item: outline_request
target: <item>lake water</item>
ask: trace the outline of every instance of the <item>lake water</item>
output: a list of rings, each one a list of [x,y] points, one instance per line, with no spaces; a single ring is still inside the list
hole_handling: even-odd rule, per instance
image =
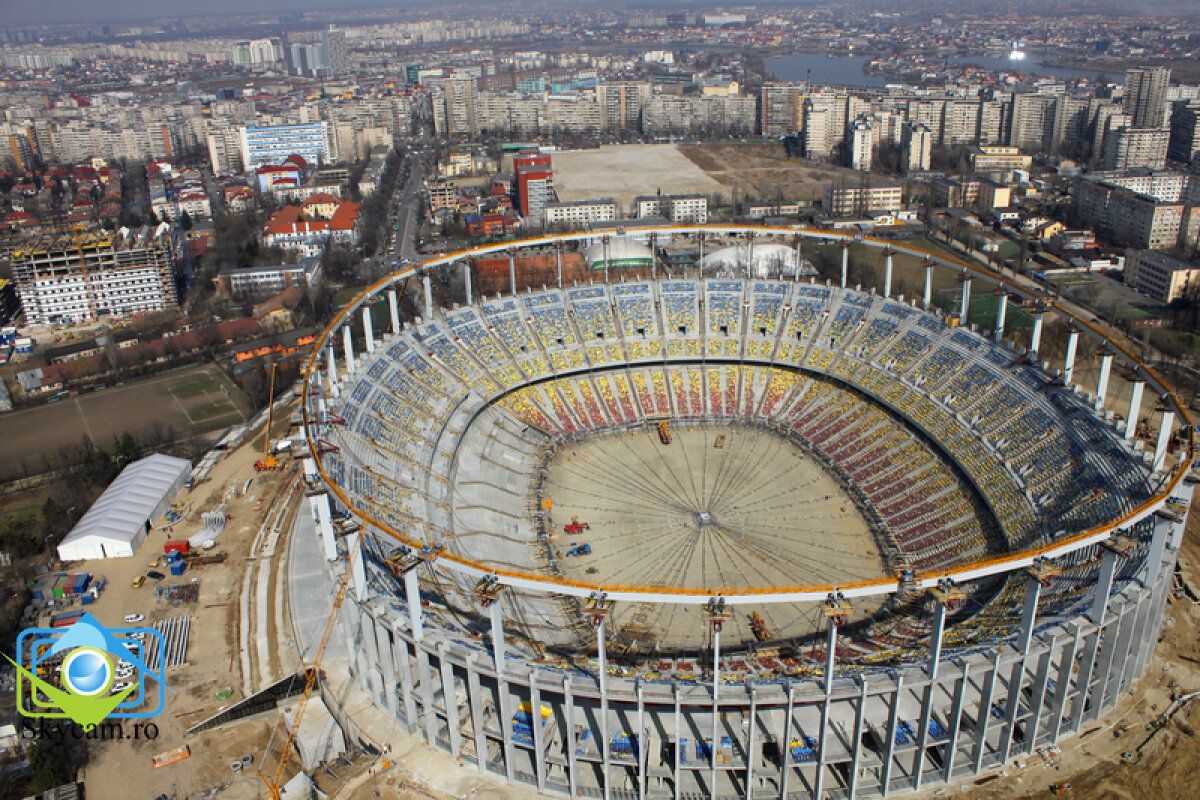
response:
[[[852,56],[831,58],[822,53],[796,53],[783,56],[763,59],[766,70],[775,74],[782,81],[803,81],[807,79],[816,84],[880,88],[891,82],[896,82],[899,78],[880,74],[868,74],[862,71],[863,64],[871,60],[865,56]],[[950,63],[958,65],[972,65],[995,70],[1019,69],[1023,72],[1066,79],[1098,76],[1102,72],[1039,65],[1031,58],[1021,62],[1014,62],[1004,57],[950,58]],[[1123,82],[1123,72],[1105,73],[1110,81]]]

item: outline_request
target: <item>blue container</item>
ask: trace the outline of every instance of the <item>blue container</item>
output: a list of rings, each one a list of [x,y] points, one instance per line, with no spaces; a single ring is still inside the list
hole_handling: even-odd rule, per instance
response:
[[[182,561],[176,561],[169,564],[169,570],[171,575],[175,576],[179,576],[184,573],[186,566]]]
[[[84,594],[81,598],[81,604],[85,606],[90,605],[94,603],[94,597],[90,594]]]

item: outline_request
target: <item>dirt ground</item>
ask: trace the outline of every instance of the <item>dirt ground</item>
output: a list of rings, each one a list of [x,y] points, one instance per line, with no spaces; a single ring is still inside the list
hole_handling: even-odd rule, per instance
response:
[[[1005,769],[1006,776],[980,786],[973,783],[956,786],[944,795],[970,800],[998,800],[1015,797],[1049,798],[1057,796],[1080,800],[1141,800],[1145,798],[1196,798],[1195,778],[1200,772],[1200,742],[1194,734],[1200,727],[1200,703],[1194,702],[1151,738],[1145,725],[1168,708],[1171,690],[1184,694],[1200,689],[1200,605],[1179,591],[1170,601],[1158,650],[1132,694],[1098,724],[1092,723],[1081,736],[1067,742],[1059,766],[1034,758],[1025,770]],[[1200,520],[1193,509],[1180,557],[1179,576],[1193,587],[1200,586]],[[1054,795],[1050,785],[1067,783],[1072,787],[1064,794]],[[1121,757],[1125,753],[1133,754],[1132,760]]]
[[[104,625],[121,623],[125,614],[137,612],[147,616],[142,625],[150,626],[159,619],[187,615],[192,616],[186,664],[167,671],[168,692],[163,712],[152,719],[160,734],[152,741],[107,741],[94,746],[83,776],[89,798],[129,797],[128,787],[137,786],[141,796],[192,796],[216,786],[226,798],[258,797],[264,787],[253,771],[234,776],[229,763],[251,754],[256,767],[272,734],[273,719],[253,720],[191,737],[184,736],[187,728],[244,697],[239,642],[240,600],[251,547],[272,510],[272,502],[292,473],[254,473],[253,461],[261,456],[261,435],[233,451],[214,467],[208,478],[176,500],[191,504],[188,515],[169,529],[155,529],[134,558],[84,562],[77,569],[107,577],[110,586],[90,609]],[[161,585],[199,580],[199,602],[172,607],[156,595],[156,582],[149,580],[137,590],[131,584],[162,552],[166,538],[187,538],[202,529],[201,512],[217,509],[233,487],[242,491],[252,478],[248,491],[226,500],[223,510],[230,518],[213,551],[230,555],[226,563],[185,572],[182,577],[162,580]],[[190,758],[154,770],[149,757],[185,743],[191,747]],[[233,690],[229,699],[219,700],[215,695],[228,687]],[[283,435],[288,425],[285,421],[275,427],[275,436]]]
[[[674,144],[635,144],[631,145],[609,145],[590,150],[555,152],[553,156],[555,190],[562,201],[571,201],[611,197],[627,212],[637,210],[633,206],[634,198],[641,195],[653,195],[660,190],[666,194],[726,192],[722,184],[705,174],[705,170],[688,160]]]
[[[694,145],[679,145],[677,151],[722,185],[724,194],[730,195],[736,187],[739,199],[810,201],[821,198],[825,185],[833,181],[852,182],[857,185],[865,180],[880,182],[879,178],[871,178],[865,173],[833,167],[817,167],[788,159],[783,143],[741,142]]]
[[[157,425],[164,429],[171,426],[180,437],[218,430],[245,420],[249,409],[244,395],[216,365],[207,365],[62,399],[56,402],[16,411],[0,416],[0,437],[6,452],[21,456],[0,460],[0,479],[19,478],[25,465],[34,473],[43,470],[42,456],[53,457],[61,447],[78,445],[87,437],[98,447],[111,448],[113,441],[126,430],[135,436]]]

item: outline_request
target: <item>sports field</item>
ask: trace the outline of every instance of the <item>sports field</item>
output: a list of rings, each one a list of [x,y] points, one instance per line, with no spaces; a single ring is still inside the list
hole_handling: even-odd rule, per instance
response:
[[[247,419],[250,410],[244,395],[217,366],[210,364],[59,400],[45,405],[0,415],[0,437],[6,457],[0,461],[0,480],[21,476],[27,469],[31,474],[45,471],[47,458],[54,459],[61,447],[79,445],[86,437],[97,446],[111,450],[114,439],[126,431],[138,438],[156,427],[163,430],[170,427],[178,438],[219,430]]]

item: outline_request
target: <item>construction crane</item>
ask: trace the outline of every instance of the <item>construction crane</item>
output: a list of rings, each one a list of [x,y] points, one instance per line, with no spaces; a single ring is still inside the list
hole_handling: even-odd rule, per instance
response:
[[[286,737],[281,748],[277,765],[269,777],[265,771],[270,751],[270,746],[260,762],[259,776],[267,786],[272,800],[280,800],[284,774],[289,752],[293,746],[307,706],[310,701],[324,655],[336,623],[337,616],[351,582],[354,561],[358,554],[364,537],[360,534],[356,538],[348,554],[346,568],[340,580],[330,614],[325,624],[320,643],[311,663],[305,672],[305,686]]]
[[[269,392],[268,407],[268,418],[264,435],[264,453],[262,459],[255,462],[254,467],[256,471],[270,471],[280,469],[280,464],[271,451],[271,434],[273,419],[273,396],[276,368],[276,364],[272,363]]]

